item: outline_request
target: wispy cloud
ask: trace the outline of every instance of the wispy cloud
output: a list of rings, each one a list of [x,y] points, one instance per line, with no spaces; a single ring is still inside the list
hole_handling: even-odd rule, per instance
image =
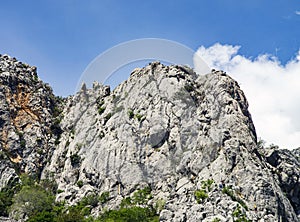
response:
[[[298,11],[295,11],[295,14],[300,16],[300,11],[296,10]]]
[[[296,56],[283,66],[274,55],[260,55],[255,58],[247,58],[239,53],[240,46],[216,44],[208,48],[200,47],[197,52],[212,68],[221,69],[226,71],[235,79],[239,82],[246,95],[250,105],[249,109],[251,113],[257,130],[258,136],[266,140],[270,143],[276,144],[283,148],[295,148],[300,146],[300,117],[299,113],[300,107],[300,90],[299,86],[300,78],[300,49]]]

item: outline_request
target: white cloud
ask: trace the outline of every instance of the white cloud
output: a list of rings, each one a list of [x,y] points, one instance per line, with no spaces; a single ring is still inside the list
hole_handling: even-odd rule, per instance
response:
[[[240,46],[224,45],[218,43],[208,48],[200,47],[196,52],[210,67],[223,70],[230,74],[233,78],[239,82],[241,87],[244,91],[250,105],[249,109],[252,115],[258,136],[270,143],[276,144],[283,148],[293,148],[300,147],[300,117],[299,113],[300,107],[300,49],[297,55],[286,64],[282,65],[275,56],[265,54],[259,55],[255,58],[248,58],[238,53]]]
[[[297,15],[300,15],[300,11],[295,11],[296,16]]]

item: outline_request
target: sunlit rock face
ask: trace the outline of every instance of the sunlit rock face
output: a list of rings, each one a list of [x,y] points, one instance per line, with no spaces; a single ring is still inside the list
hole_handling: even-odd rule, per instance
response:
[[[58,99],[53,95],[51,87],[40,80],[37,75],[36,67],[30,66],[6,55],[0,56],[0,137],[1,163],[0,188],[17,180],[17,175],[23,172],[28,173],[33,173],[40,175],[55,146],[54,142],[57,137],[59,129],[58,122],[55,126],[56,109],[58,109]]]
[[[218,217],[222,221],[233,221],[236,210],[240,208],[242,214],[254,221],[298,221],[299,198],[295,197],[299,192],[299,171],[287,172],[276,176],[274,169],[283,166],[274,160],[274,155],[258,148],[255,130],[248,108],[247,101],[237,82],[222,71],[213,71],[206,75],[198,75],[189,67],[178,65],[166,66],[158,62],[150,63],[147,67],[134,69],[129,78],[112,91],[108,87],[94,82],[93,88],[87,89],[84,84],[76,95],[63,99],[53,96],[51,89],[37,78],[35,68],[19,62],[7,56],[1,56],[0,124],[1,154],[0,185],[3,187],[11,181],[17,181],[20,172],[36,173],[42,178],[49,178],[58,184],[57,200],[64,200],[72,205],[88,194],[94,192],[98,193],[109,192],[110,198],[108,202],[93,209],[93,215],[99,215],[105,209],[117,209],[123,198],[132,195],[138,188],[150,186],[153,197],[148,203],[154,205],[159,200],[164,200],[165,205],[160,214],[160,221],[211,221]],[[285,156],[287,164],[291,161],[295,166],[299,166],[299,159],[290,154]],[[194,193],[200,190],[205,190],[207,197],[200,201]],[[289,176],[297,178],[290,190]],[[212,181],[211,185],[205,185],[207,181]]]

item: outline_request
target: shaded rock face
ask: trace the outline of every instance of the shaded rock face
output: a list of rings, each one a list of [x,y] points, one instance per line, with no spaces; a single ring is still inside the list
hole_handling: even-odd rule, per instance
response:
[[[0,116],[1,138],[1,186],[18,177],[15,169],[30,172],[42,172],[41,177],[56,180],[60,191],[56,198],[73,204],[90,193],[110,192],[110,199],[106,204],[93,208],[93,214],[97,215],[104,209],[117,209],[123,198],[131,195],[139,188],[147,186],[151,188],[153,197],[148,204],[153,205],[161,199],[166,203],[160,214],[160,221],[212,221],[217,218],[221,221],[233,221],[237,219],[237,209],[241,214],[254,221],[299,221],[299,171],[291,169],[299,167],[299,151],[282,151],[265,153],[257,148],[256,133],[248,108],[248,103],[237,82],[220,70],[200,77],[188,67],[178,65],[168,66],[155,62],[143,68],[134,70],[129,79],[112,91],[106,86],[96,83],[89,90],[84,85],[76,95],[66,98],[61,106],[61,101],[54,97],[49,87],[36,78],[35,68],[22,64],[19,75],[15,64],[20,64],[11,58],[1,56],[1,63],[1,102]],[[201,199],[198,194],[204,190],[207,197]],[[281,175],[273,173],[282,168]],[[63,107],[62,114],[58,111]],[[206,185],[210,180],[212,184]]]
[[[277,147],[273,147],[264,151],[268,165],[274,177],[284,193],[289,200],[295,210],[296,214],[300,215],[300,155],[300,148],[293,150],[280,150],[275,148]]]
[[[20,62],[6,55],[0,56],[0,153],[1,162],[0,171],[0,189],[18,179],[16,173],[25,172],[32,174],[40,174],[44,167],[49,156],[54,148],[55,135],[54,130],[54,120],[55,98],[50,87],[39,80],[36,72],[36,68]]]

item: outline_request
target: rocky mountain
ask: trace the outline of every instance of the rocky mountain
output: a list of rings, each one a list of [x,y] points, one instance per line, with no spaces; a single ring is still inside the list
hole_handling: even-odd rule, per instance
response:
[[[110,194],[105,203],[93,205],[91,212],[95,217],[108,210],[117,209],[130,197],[136,197],[137,192],[147,188],[151,194],[146,200],[148,206],[160,206],[157,212],[160,221],[300,221],[300,149],[290,151],[273,148],[264,148],[258,145],[254,126],[248,108],[247,100],[238,83],[224,72],[212,70],[210,74],[198,76],[190,67],[179,65],[166,66],[158,62],[150,63],[147,67],[134,69],[129,78],[112,91],[108,87],[95,82],[90,90],[84,85],[76,95],[63,99],[54,96],[50,87],[37,77],[36,68],[17,61],[4,54],[0,59],[0,190],[18,184],[22,173],[33,175],[42,180],[47,179],[57,183],[56,201],[63,201],[72,206],[90,194]],[[145,203],[137,202],[142,208]]]

